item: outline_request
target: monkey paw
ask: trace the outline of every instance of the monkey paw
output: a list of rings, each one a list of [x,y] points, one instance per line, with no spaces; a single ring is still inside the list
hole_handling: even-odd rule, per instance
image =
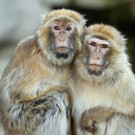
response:
[[[85,127],[84,127],[86,131],[93,133],[96,132],[97,128],[96,126],[96,122],[93,121],[89,122],[89,124]]]

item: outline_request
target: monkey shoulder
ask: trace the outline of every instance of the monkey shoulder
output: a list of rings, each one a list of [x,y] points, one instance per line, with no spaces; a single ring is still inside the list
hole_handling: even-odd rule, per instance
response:
[[[39,47],[37,39],[38,38],[37,35],[33,35],[31,36],[30,36],[22,40],[18,45],[16,49],[14,55],[16,56],[14,57],[19,57],[20,56],[22,58],[26,58],[24,59],[28,58],[35,53],[38,48],[39,50]]]
[[[16,99],[20,101],[23,101],[36,98],[38,94],[37,95],[38,91],[42,91],[46,84],[44,81],[46,77],[48,72],[46,70],[40,58],[41,56],[40,50],[37,51],[38,47],[37,38],[37,36],[32,36],[28,37],[19,43],[12,57],[5,70],[1,80],[0,82],[1,86],[2,92],[4,95],[4,91],[9,91],[12,99],[14,100]],[[30,97],[29,95],[34,95]]]
[[[22,40],[17,46],[14,52],[12,57],[7,66],[2,77],[2,78],[6,76],[8,74],[13,70],[16,68],[21,67],[22,65],[22,67],[26,64],[28,64],[28,61],[32,60],[33,58],[34,60],[35,55],[40,52],[38,51],[40,50],[38,44],[37,39],[37,35],[33,35],[31,36],[30,36]],[[21,71],[21,68],[20,69]]]

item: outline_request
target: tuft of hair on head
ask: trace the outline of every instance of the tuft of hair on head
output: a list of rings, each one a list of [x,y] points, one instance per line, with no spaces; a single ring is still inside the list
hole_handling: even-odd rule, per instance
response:
[[[91,36],[97,35],[98,36],[102,35],[100,34],[104,35],[105,38],[111,40],[115,41],[117,45],[125,46],[124,45],[126,44],[126,40],[123,35],[122,35],[120,31],[119,31],[114,27],[110,25],[102,24],[96,24],[89,26],[86,31],[85,34],[91,34]]]
[[[59,9],[51,11],[46,17],[45,16],[44,22],[46,22],[52,18],[55,17],[60,16],[62,16],[65,17],[63,16],[67,17],[67,16],[72,18],[77,21],[77,22],[82,23],[83,18],[82,14],[81,16],[78,12],[72,10],[66,9]]]
[[[73,20],[76,24],[77,25],[79,26],[81,30],[80,33],[84,32],[83,31],[84,26],[85,28],[86,19],[85,21],[84,16],[77,12],[73,10],[67,9],[56,9],[58,10],[54,10],[45,15],[40,16],[42,17],[42,25],[46,24],[52,20],[58,18],[59,19],[61,17],[67,19],[65,18]]]

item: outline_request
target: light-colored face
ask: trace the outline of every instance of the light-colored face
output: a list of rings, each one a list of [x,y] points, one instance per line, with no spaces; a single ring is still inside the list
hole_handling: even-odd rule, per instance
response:
[[[88,48],[87,52],[89,57],[87,57],[85,61],[86,61],[86,63],[88,66],[88,70],[89,74],[91,74],[100,75],[103,69],[108,65],[108,61],[107,59],[108,55],[111,50],[111,46],[109,42],[105,40],[94,37],[92,38],[90,38],[87,42],[87,50]]]
[[[44,46],[46,46],[44,50],[44,53],[49,61],[54,64],[57,65],[61,66],[66,65],[71,63],[74,57],[74,55],[78,53],[81,49],[81,42],[80,37],[82,34],[78,32],[80,32],[80,28],[78,27],[78,23],[71,18],[71,19],[65,17],[62,17],[55,19],[51,21],[44,25],[44,28],[41,34],[42,34],[43,38],[45,42]]]
[[[70,23],[70,22],[65,24],[61,22],[57,22],[57,21],[53,23],[51,28],[53,32],[56,39],[57,48],[58,47],[67,47],[68,49],[69,45],[68,47],[68,42],[69,38],[74,31],[75,27],[74,24]]]
[[[55,40],[54,39],[55,44],[53,44],[52,48],[55,49],[56,53],[56,58],[65,58],[65,59],[69,57],[69,56],[68,52],[73,50],[74,47],[72,39],[72,35],[75,30],[75,25],[73,23],[69,22],[66,23],[62,22],[61,22],[56,21],[52,23],[51,29],[53,33]]]

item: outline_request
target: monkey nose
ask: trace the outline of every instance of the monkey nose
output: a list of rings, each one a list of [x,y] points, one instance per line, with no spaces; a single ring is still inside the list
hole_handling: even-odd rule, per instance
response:
[[[99,60],[99,56],[93,56],[94,61],[95,60]]]
[[[96,52],[99,53],[100,51],[99,47],[98,49],[97,47]]]

